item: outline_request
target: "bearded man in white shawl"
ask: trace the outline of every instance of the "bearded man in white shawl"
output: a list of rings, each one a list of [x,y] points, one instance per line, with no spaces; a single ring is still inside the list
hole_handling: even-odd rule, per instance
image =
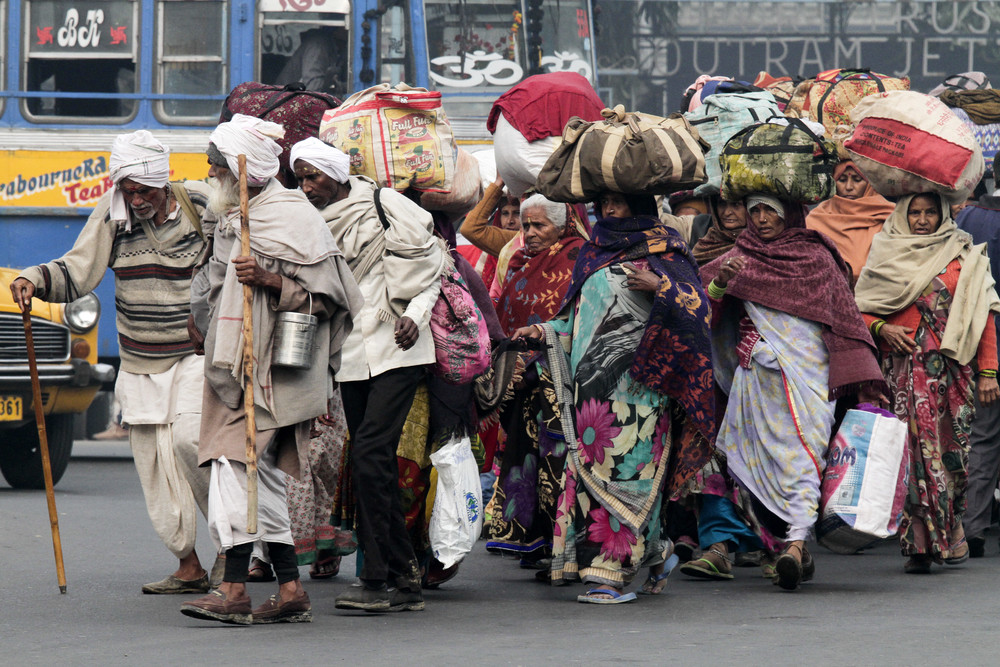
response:
[[[290,160],[304,194],[317,206],[356,277],[366,300],[354,329],[343,344],[341,367],[337,373],[350,437],[351,479],[355,497],[358,540],[364,555],[360,587],[353,587],[336,598],[336,608],[374,612],[422,610],[421,573],[405,523],[398,487],[397,447],[418,386],[424,380],[428,365],[435,361],[435,346],[429,327],[430,314],[440,292],[440,276],[451,260],[442,243],[433,234],[433,217],[406,197],[390,189],[379,189],[373,181],[363,176],[349,176],[349,158],[345,153],[314,138],[294,145]]]
[[[108,171],[113,186],[101,197],[73,246],[65,255],[48,263],[27,268],[10,284],[15,303],[23,310],[29,310],[32,297],[51,302],[68,303],[96,289],[109,267],[115,272],[116,319],[121,363],[115,390],[129,434],[130,445],[153,527],[166,546],[179,560],[177,571],[162,580],[142,586],[143,594],[188,594],[210,590],[209,579],[195,551],[197,509],[207,513],[208,476],[197,464],[203,371],[187,333],[190,284],[194,270],[207,259],[208,249],[201,228],[210,229],[213,218],[205,212],[210,187],[197,181],[170,186],[169,149],[144,130],[118,136],[112,146]],[[185,206],[178,203],[181,188],[187,194]]]
[[[285,473],[298,478],[308,451],[312,419],[326,413],[343,342],[363,300],[346,262],[321,217],[300,191],[286,189],[275,178],[279,168],[281,125],[238,114],[212,132],[207,153],[215,188],[209,206],[219,214],[213,252],[207,266],[208,290],[206,295],[209,311],[208,327],[204,337],[205,381],[199,463],[210,467],[209,528],[214,541],[227,555],[222,585],[206,596],[182,605],[181,611],[188,616],[237,624],[311,621],[311,603],[300,582],[286,500]],[[258,470],[258,531],[247,534],[247,482],[242,368],[243,284],[253,287],[253,382]],[[303,369],[271,363],[277,315],[284,312],[310,313],[319,319],[310,365]],[[266,545],[279,585],[278,593],[254,609],[245,587],[253,545],[258,538]],[[238,173],[238,155],[245,155],[249,202],[250,256],[241,254]]]

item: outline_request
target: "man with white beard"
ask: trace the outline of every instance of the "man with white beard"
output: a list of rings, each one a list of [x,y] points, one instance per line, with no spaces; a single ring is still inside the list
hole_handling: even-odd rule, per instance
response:
[[[193,290],[194,327],[207,311],[203,331],[191,332],[205,348],[205,372],[199,464],[211,467],[208,515],[210,534],[227,556],[222,584],[208,595],[182,605],[181,613],[198,618],[237,624],[311,621],[311,603],[300,583],[285,494],[285,472],[298,479],[308,451],[312,418],[326,414],[334,374],[340,363],[340,348],[363,301],[348,265],[319,214],[300,191],[286,189],[274,178],[279,168],[281,125],[238,114],[212,132],[207,153],[214,187],[209,206],[220,216],[207,269],[207,291]],[[258,470],[258,531],[248,534],[246,444],[242,367],[243,285],[252,286],[253,384]],[[312,363],[302,370],[271,363],[276,317],[279,312],[309,312],[320,320],[314,341]],[[246,586],[253,544],[257,539],[266,544],[279,585],[278,593],[253,610]],[[246,155],[250,256],[241,254],[241,230],[238,179],[238,155]]]
[[[207,513],[208,473],[197,466],[203,370],[187,334],[191,275],[207,258],[208,250],[201,222],[208,230],[213,219],[204,213],[210,187],[198,181],[172,187],[169,181],[169,150],[145,130],[117,136],[112,147],[108,171],[114,185],[99,201],[71,250],[57,260],[25,269],[10,285],[14,301],[23,310],[29,310],[32,297],[52,302],[71,302],[96,288],[109,267],[115,272],[116,317],[121,363],[115,391],[122,410],[122,421],[130,426],[129,439],[150,517],[157,534],[180,562],[177,571],[160,581],[143,585],[143,594],[182,594],[209,591],[209,578],[195,553],[196,507]],[[178,203],[182,187],[188,196],[184,205]]]

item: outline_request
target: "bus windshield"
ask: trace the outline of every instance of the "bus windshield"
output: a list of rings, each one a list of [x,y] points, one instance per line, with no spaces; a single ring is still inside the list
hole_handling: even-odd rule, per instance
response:
[[[424,3],[430,80],[432,86],[446,94],[445,106],[450,115],[461,117],[486,116],[494,100],[513,85],[531,74],[561,71],[576,71],[594,82],[593,54],[590,27],[589,1],[573,0],[556,3],[537,3],[525,9],[520,2],[497,2],[489,0],[429,0]],[[531,62],[529,44],[536,43],[532,37],[540,38],[541,50],[540,62]],[[529,12],[529,20],[525,21],[525,12]],[[535,36],[535,25],[540,28]]]

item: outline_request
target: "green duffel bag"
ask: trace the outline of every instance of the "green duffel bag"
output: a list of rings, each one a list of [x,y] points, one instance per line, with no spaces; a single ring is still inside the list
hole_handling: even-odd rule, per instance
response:
[[[835,191],[834,168],[839,161],[835,144],[830,140],[817,134],[800,119],[783,118],[781,123],[770,121],[748,127],[735,135],[727,142],[720,157],[722,173],[721,197],[728,201],[736,201],[755,193],[765,193],[787,201],[809,204],[817,203],[831,197]]]
[[[594,201],[601,192],[610,191],[628,194],[667,194],[680,190],[691,189],[707,181],[705,155],[709,147],[681,114],[674,114],[666,118],[635,112],[626,112],[621,104],[612,109],[603,109],[604,121],[589,122],[573,116],[565,126],[561,143],[547,161],[539,174],[536,184],[537,191],[553,201],[573,203]]]

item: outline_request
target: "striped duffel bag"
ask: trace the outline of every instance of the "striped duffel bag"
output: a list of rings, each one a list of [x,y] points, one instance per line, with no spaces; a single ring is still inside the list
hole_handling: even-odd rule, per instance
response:
[[[683,116],[675,114],[665,118],[637,112],[626,112],[621,104],[612,109],[603,109],[604,121],[588,122],[574,116],[564,128],[561,143],[546,162],[537,178],[536,187],[541,194],[554,201],[573,203],[594,201],[601,192],[611,191],[628,194],[667,194],[680,190],[691,189],[707,181],[705,155],[710,147]]]

